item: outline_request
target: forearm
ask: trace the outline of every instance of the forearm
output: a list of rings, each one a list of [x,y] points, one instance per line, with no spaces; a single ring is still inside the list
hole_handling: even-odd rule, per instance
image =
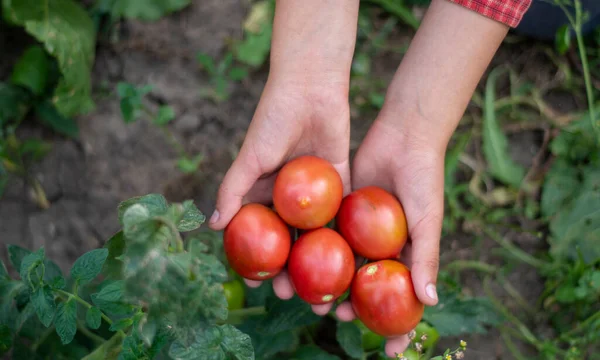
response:
[[[432,145],[444,150],[464,112],[481,77],[508,31],[508,26],[492,20],[446,0],[433,0],[431,5],[396,74],[389,88],[380,118],[396,127],[400,126],[403,133],[410,132],[407,136],[421,136],[429,141]]]
[[[348,84],[356,37],[359,0],[279,0],[276,4],[271,53],[271,76],[284,77],[293,81],[306,82],[316,81],[327,84],[336,83]]]

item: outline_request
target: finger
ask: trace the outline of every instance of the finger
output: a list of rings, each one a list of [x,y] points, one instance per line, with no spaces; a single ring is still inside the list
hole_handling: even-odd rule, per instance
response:
[[[333,305],[332,301],[331,303],[315,305],[311,305],[311,307],[314,313],[318,315],[323,316],[327,314],[331,309]]]
[[[354,311],[350,302],[346,301],[340,304],[336,309],[336,315],[339,320],[345,322],[351,321],[355,319],[356,315]]]
[[[295,292],[291,283],[288,275],[286,271],[282,271],[281,273],[276,276],[273,280],[273,288],[276,296],[283,300],[287,300],[293,297]]]
[[[259,287],[262,283],[262,281],[258,281],[244,278],[244,281],[248,287],[255,288]]]
[[[275,180],[277,174],[272,174],[266,177],[259,178],[248,192],[244,197],[242,201],[243,204],[252,203],[259,203],[265,205],[272,205],[272,199],[273,187]]]
[[[243,203],[243,199],[256,182],[261,174],[258,164],[256,160],[244,146],[240,153],[227,172],[220,186],[217,197],[216,208],[209,221],[209,226],[214,230],[222,230],[229,222],[241,207]]]
[[[342,180],[343,186],[343,195],[345,196],[349,194],[352,190],[352,186],[351,182],[349,160],[346,160],[340,163],[332,163],[332,164],[340,176]]]
[[[404,336],[393,338],[387,338],[385,346],[385,352],[388,357],[392,358],[396,358],[396,354],[400,354],[406,350],[410,342],[408,336],[404,335]]]

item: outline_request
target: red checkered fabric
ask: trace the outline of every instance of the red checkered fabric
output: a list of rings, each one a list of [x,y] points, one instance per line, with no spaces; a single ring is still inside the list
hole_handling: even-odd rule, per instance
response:
[[[514,28],[519,24],[523,16],[531,5],[532,0],[448,0],[454,3],[458,4],[474,11],[482,15],[505,24]]]

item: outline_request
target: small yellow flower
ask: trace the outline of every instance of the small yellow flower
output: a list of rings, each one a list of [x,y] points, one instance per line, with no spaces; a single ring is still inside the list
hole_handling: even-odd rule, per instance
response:
[[[464,349],[467,347],[467,342],[463,340],[461,340],[460,343],[460,347]]]
[[[448,360],[452,360],[452,356],[449,354],[447,355],[446,355],[445,359]]]

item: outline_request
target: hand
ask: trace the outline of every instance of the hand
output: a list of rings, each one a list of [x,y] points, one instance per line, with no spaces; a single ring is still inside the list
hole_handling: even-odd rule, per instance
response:
[[[376,120],[356,154],[352,168],[352,184],[354,189],[372,185],[380,186],[398,197],[406,214],[410,240],[401,252],[401,261],[410,267],[415,291],[420,301],[429,306],[437,304],[436,282],[439,256],[439,246],[443,215],[443,182],[444,148],[434,147],[427,138],[405,132],[381,120]],[[410,341],[406,335],[390,339],[386,343],[386,352],[389,357],[404,350]],[[349,302],[345,302],[336,309],[337,317],[343,321],[350,321],[356,317]]]
[[[223,229],[245,202],[272,203],[272,188],[278,169],[291,159],[301,155],[314,155],[325,159],[332,163],[343,180],[345,193],[350,191],[349,153],[349,139],[350,129],[347,90],[334,84],[314,84],[309,87],[293,82],[278,82],[274,80],[267,83],[239,154],[224,178],[219,191],[215,213],[209,222],[213,229]],[[288,299],[295,294],[285,271],[273,279],[274,291],[279,298]],[[317,314],[324,314],[331,308],[331,304],[312,307]],[[260,286],[259,281],[245,280],[250,287]]]

